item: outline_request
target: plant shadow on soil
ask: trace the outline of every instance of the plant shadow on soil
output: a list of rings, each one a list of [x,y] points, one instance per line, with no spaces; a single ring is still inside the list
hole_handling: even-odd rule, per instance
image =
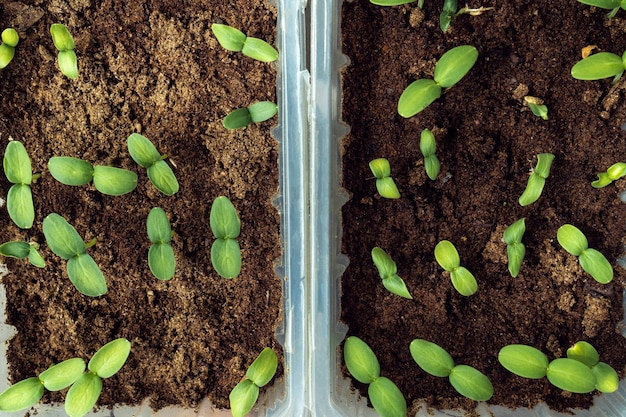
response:
[[[626,275],[614,260],[622,255],[626,234],[626,206],[617,196],[626,186],[625,179],[598,190],[589,185],[603,171],[626,156],[626,112],[624,80],[612,87],[610,80],[584,82],[572,79],[569,68],[581,58],[581,49],[589,44],[620,55],[626,48],[626,11],[607,23],[604,12],[575,2],[529,1],[483,2],[496,8],[480,16],[459,16],[445,35],[439,29],[440,2],[425,1],[423,13],[415,4],[384,8],[359,0],[342,5],[342,45],[351,62],[343,71],[343,119],[352,129],[342,142],[343,186],[352,195],[342,211],[342,251],[351,261],[342,279],[342,319],[349,327],[349,335],[359,336],[371,346],[381,362],[381,373],[396,383],[414,409],[420,401],[435,409],[474,408],[477,404],[458,395],[445,379],[426,375],[412,360],[408,347],[413,338],[432,340],[449,351],[457,363],[474,366],[491,378],[496,392],[489,402],[513,408],[531,407],[542,400],[558,411],[591,406],[593,395],[568,394],[549,385],[546,380],[528,380],[514,376],[499,365],[496,354],[505,344],[522,343],[537,347],[553,358],[564,356],[566,349],[578,340],[589,340],[599,351],[601,360],[610,364],[624,377],[626,342],[618,326],[623,319],[622,296]],[[405,120],[396,113],[398,97],[414,79],[432,76],[435,62],[446,51],[463,43],[476,46],[480,55],[470,74],[417,116]],[[615,281],[603,287],[582,271],[575,258],[561,249],[556,240],[556,229],[566,222],[578,226],[588,237],[590,246],[603,252],[615,268]],[[458,294],[434,259],[433,251],[438,240],[450,239],[460,252],[461,262],[477,277],[479,291],[466,299]],[[518,278],[511,278],[506,267],[506,245],[501,242],[503,229],[521,217],[526,217],[526,257]],[[378,245],[391,255],[414,300],[406,300],[385,291],[369,252]],[[517,203],[536,160],[537,153],[552,152],[556,156],[541,199],[526,208]],[[387,157],[402,197],[394,201],[379,198],[367,162],[378,157]],[[427,127],[435,133],[442,170],[435,182],[427,178],[418,144],[421,131]],[[549,109],[549,120],[543,121],[521,105],[524,94],[543,98]],[[354,383],[364,396],[366,387]]]
[[[18,260],[6,260],[10,273],[1,280],[7,291],[7,322],[17,328],[17,335],[9,342],[8,359],[13,382],[38,374],[52,364],[71,357],[90,358],[98,348],[114,338],[124,337],[132,341],[131,357],[119,373],[106,382],[98,405],[137,404],[147,397],[156,409],[174,404],[192,408],[207,396],[216,407],[228,407],[228,394],[263,347],[272,347],[280,357],[277,378],[282,375],[282,350],[274,336],[282,315],[282,281],[274,272],[274,264],[281,253],[278,212],[271,202],[278,190],[278,144],[269,132],[275,120],[236,131],[225,131],[220,121],[229,111],[263,99],[275,101],[276,67],[221,49],[210,30],[211,23],[226,23],[275,44],[276,10],[264,1],[121,1],[52,0],[25,2],[3,2],[0,6],[0,23],[17,28],[21,36],[13,62],[0,73],[0,146],[3,150],[10,137],[23,142],[33,162],[33,170],[43,175],[32,187],[37,217],[32,230],[18,230],[2,209],[0,241],[29,240],[40,243],[48,265],[43,271]],[[67,278],[65,263],[46,249],[40,221],[52,211],[63,215],[85,240],[97,238],[96,246],[88,250],[105,274],[110,289],[105,297],[91,298],[78,294]],[[69,187],[56,182],[45,169],[49,158],[56,155],[76,156],[96,164],[120,166],[139,173],[139,185],[133,193],[119,197],[102,196],[91,187]],[[223,279],[211,268],[209,214],[211,202],[219,195],[229,195],[241,217],[242,274],[234,280]],[[167,153],[182,188],[173,198],[160,195],[149,182],[143,169],[132,161],[126,148],[126,138],[134,131],[149,137],[161,152]],[[169,282],[161,282],[152,276],[147,265],[148,241],[144,222],[153,206],[161,206],[169,216],[174,232],[173,245],[177,258],[176,276]],[[65,23],[74,36],[80,75],[77,81],[67,80],[57,68],[49,27],[55,22]],[[46,394],[44,402],[63,401],[62,394]],[[5,179],[0,184],[5,195],[10,185]]]

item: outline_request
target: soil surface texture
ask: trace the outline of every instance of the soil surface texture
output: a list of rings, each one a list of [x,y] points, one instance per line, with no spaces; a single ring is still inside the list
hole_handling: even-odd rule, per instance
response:
[[[32,186],[36,215],[32,230],[19,230],[10,220],[5,209],[0,210],[0,241],[25,240],[39,243],[48,266],[40,270],[21,260],[7,259],[9,274],[1,278],[7,293],[7,321],[18,329],[7,350],[12,382],[42,373],[50,365],[72,357],[88,358],[108,341],[125,336],[132,344],[131,356],[119,373],[106,381],[98,405],[136,404],[149,397],[155,409],[174,404],[192,408],[207,396],[217,407],[228,407],[228,393],[245,376],[245,370],[266,345],[276,350],[282,363],[282,350],[274,336],[282,315],[281,280],[273,271],[281,252],[278,212],[272,202],[278,191],[278,144],[270,133],[276,119],[236,131],[227,131],[220,122],[228,112],[261,100],[275,100],[276,65],[259,62],[222,48],[211,32],[211,23],[225,23],[275,45],[277,12],[263,0],[153,0],[137,1],[115,0],[36,0],[27,2],[3,1],[0,5],[2,27],[15,27],[21,36],[13,62],[0,73],[0,145],[3,150],[10,138],[23,142],[40,177]],[[88,252],[104,272],[109,289],[106,295],[95,298],[80,295],[66,276],[65,263],[46,247],[40,223],[52,211],[64,216],[85,240],[98,239]],[[94,164],[118,166],[139,173],[137,190],[116,198],[100,194],[92,186],[70,187],[55,181],[46,168],[49,157],[62,155],[82,158]],[[213,238],[209,225],[210,204],[218,195],[229,195],[243,223],[239,239],[243,261],[241,275],[232,281],[219,277],[210,264],[210,248]],[[166,283],[153,277],[147,265],[148,240],[145,223],[149,210],[158,205],[170,218],[177,264],[175,277]],[[125,139],[134,131],[146,135],[167,158],[180,183],[180,191],[171,198],[161,194],[150,184],[145,171],[130,158]],[[73,82],[59,72],[49,28],[52,23],[64,23],[74,36],[80,77]],[[45,395],[44,402],[63,401],[65,392]],[[5,196],[10,185],[3,176],[0,186]]]
[[[605,19],[606,12],[572,1],[567,3],[544,0],[513,0],[470,2],[471,7],[494,7],[480,16],[460,15],[445,35],[438,26],[442,2],[426,1],[421,11],[415,3],[394,7],[374,6],[367,0],[357,0],[342,3],[342,46],[351,63],[343,70],[343,119],[352,129],[342,142],[343,184],[352,197],[344,207],[342,250],[351,261],[342,279],[342,320],[349,325],[349,335],[358,336],[371,346],[381,362],[381,374],[393,380],[404,394],[410,408],[423,401],[435,409],[463,408],[471,411],[477,404],[458,395],[446,379],[426,375],[411,358],[408,346],[415,337],[430,340],[448,350],[457,364],[472,365],[490,377],[496,391],[489,403],[513,407],[531,407],[541,401],[558,410],[590,407],[594,395],[571,394],[551,386],[546,379],[528,380],[509,373],[496,361],[499,348],[512,343],[528,344],[542,350],[551,359],[565,356],[566,348],[583,339],[597,347],[601,360],[613,366],[622,378],[626,360],[626,339],[621,335],[622,297],[626,274],[616,261],[624,252],[626,229],[626,205],[617,197],[626,187],[624,178],[600,190],[590,187],[597,173],[626,158],[626,81],[577,81],[569,74],[585,46],[596,45],[598,50],[621,55],[626,48],[626,14],[622,10],[610,22]],[[445,51],[467,43],[479,49],[479,59],[466,77],[418,115],[406,120],[396,113],[400,93],[414,80],[433,76],[434,65]],[[590,246],[604,253],[615,269],[615,279],[605,286],[594,281],[556,241],[557,228],[568,222],[585,232]],[[478,293],[466,298],[458,294],[433,256],[435,245],[446,238],[457,247],[462,263],[478,280]],[[518,278],[512,278],[507,271],[506,246],[501,240],[505,227],[522,217],[526,219],[526,255]],[[414,300],[403,299],[385,290],[369,253],[378,245],[392,257]],[[536,203],[523,208],[517,203],[540,152],[556,155],[542,195]],[[388,159],[402,198],[396,200],[379,198],[368,162],[381,156]],[[434,132],[442,171],[434,182],[426,176],[419,147],[420,132],[427,127]],[[522,104],[525,94],[542,98],[549,109],[549,120],[542,120]],[[365,386],[354,382],[365,396]]]

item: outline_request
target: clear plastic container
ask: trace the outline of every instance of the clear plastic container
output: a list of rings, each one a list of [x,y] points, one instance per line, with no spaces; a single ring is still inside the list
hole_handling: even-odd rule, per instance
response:
[[[340,253],[342,232],[341,225],[341,208],[348,198],[346,191],[341,189],[341,167],[340,140],[350,130],[341,120],[342,92],[340,69],[349,63],[349,58],[341,53],[340,21],[342,0],[310,0],[311,25],[310,44],[311,58],[311,120],[310,155],[311,167],[310,194],[312,219],[310,239],[311,315],[311,339],[314,343],[314,352],[310,360],[314,365],[308,379],[315,408],[313,415],[329,417],[374,417],[378,415],[359,394],[352,389],[350,380],[341,373],[342,359],[337,348],[345,336],[347,329],[340,321],[341,275],[348,264],[348,259]],[[626,417],[626,381],[621,380],[619,391],[596,398],[590,410],[577,410],[574,415],[581,417]],[[542,403],[531,409],[521,408],[514,410],[508,408],[481,403],[475,411],[482,417],[564,417],[569,414],[556,413]],[[464,416],[469,413],[459,410],[427,410],[425,406],[418,411],[417,416],[424,417]]]
[[[279,143],[279,194],[273,202],[281,214],[282,258],[276,272],[283,280],[283,320],[277,331],[277,338],[283,347],[285,374],[273,386],[263,389],[257,404],[249,416],[295,417],[308,414],[305,408],[305,366],[307,358],[305,324],[305,252],[306,192],[305,185],[307,176],[305,160],[302,156],[306,153],[305,129],[306,123],[308,73],[305,69],[304,21],[306,1],[274,0],[278,11],[277,34],[277,47],[279,52],[277,84],[278,124],[272,133]],[[121,406],[110,410],[103,407],[88,416],[149,417],[190,417],[194,416],[213,417],[231,416],[230,410],[215,409],[208,401],[201,403],[197,409],[186,409],[170,407],[154,412],[147,401],[135,407]],[[6,292],[0,284],[0,393],[9,386],[6,353],[9,339],[14,335],[15,329],[6,323]],[[48,405],[40,404],[33,408],[40,417],[66,417],[62,404]],[[13,413],[2,413],[8,417],[23,417],[26,410]],[[8,272],[5,265],[0,264],[0,277]]]

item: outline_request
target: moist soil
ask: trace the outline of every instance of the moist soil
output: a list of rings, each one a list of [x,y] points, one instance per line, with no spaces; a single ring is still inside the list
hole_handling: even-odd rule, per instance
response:
[[[620,332],[623,318],[622,297],[626,274],[614,261],[622,254],[626,227],[626,205],[617,198],[626,185],[625,179],[598,190],[589,184],[611,165],[626,156],[626,112],[624,80],[612,86],[611,80],[581,82],[570,77],[570,67],[581,59],[581,49],[589,45],[621,55],[626,48],[626,12],[607,22],[605,12],[573,1],[566,4],[546,0],[470,3],[473,7],[494,6],[482,16],[459,15],[445,35],[439,28],[440,2],[426,1],[422,11],[416,3],[395,7],[381,7],[359,0],[342,5],[342,46],[351,63],[343,70],[343,119],[352,129],[342,142],[343,185],[352,195],[343,209],[342,250],[351,261],[342,279],[342,320],[349,325],[349,335],[358,336],[371,346],[381,362],[382,374],[397,383],[414,412],[421,400],[434,409],[473,409],[477,404],[458,395],[445,379],[427,375],[413,362],[408,348],[412,339],[425,338],[447,349],[458,364],[472,365],[490,377],[496,391],[489,403],[515,408],[532,406],[544,400],[553,409],[589,408],[593,395],[571,394],[550,386],[546,379],[528,380],[512,375],[497,363],[498,349],[513,343],[529,344],[545,352],[551,360],[565,355],[566,348],[583,339],[595,345],[602,360],[615,368],[622,378],[626,359],[626,341]],[[435,62],[445,51],[462,44],[472,44],[479,50],[479,60],[467,76],[417,116],[405,120],[396,113],[398,97],[410,82],[432,76]],[[616,278],[605,286],[594,281],[556,241],[557,228],[568,222],[586,233],[590,247],[600,250],[613,264]],[[445,238],[458,248],[462,265],[472,271],[478,282],[478,293],[464,298],[453,289],[448,275],[434,262],[434,245]],[[369,253],[375,245],[385,249],[395,262],[414,300],[405,300],[384,289]],[[526,256],[518,278],[512,278],[507,271],[506,246],[501,240],[504,228],[523,216],[526,220]],[[517,204],[538,154],[548,152],[556,155],[541,198],[526,208]],[[368,162],[380,156],[389,159],[393,176],[402,195],[397,201],[378,197]],[[435,182],[427,179],[419,146],[420,132],[427,127],[435,133],[442,169]],[[549,109],[549,120],[542,120],[522,105],[524,94],[542,98]],[[365,396],[366,386],[354,384]]]
[[[32,159],[33,171],[42,175],[32,186],[37,220],[31,230],[20,230],[11,222],[5,210],[0,211],[0,241],[25,240],[41,244],[47,268],[38,269],[21,260],[6,259],[9,273],[1,279],[7,294],[7,322],[18,330],[7,348],[12,383],[38,374],[53,364],[72,357],[90,358],[99,347],[120,336],[132,342],[131,356],[119,373],[106,381],[98,405],[137,404],[148,397],[156,409],[169,405],[193,407],[207,396],[216,407],[228,407],[228,393],[245,376],[245,370],[266,345],[276,350],[282,363],[282,350],[274,336],[281,317],[281,280],[273,271],[281,252],[278,213],[272,202],[278,191],[278,145],[270,132],[275,120],[235,131],[224,130],[220,120],[230,111],[260,100],[275,100],[276,65],[258,62],[220,47],[210,29],[212,23],[225,23],[275,44],[277,11],[263,0],[201,1],[50,0],[0,3],[1,27],[15,26],[21,36],[13,62],[0,73],[0,145],[4,148],[10,138],[23,142]],[[64,262],[47,249],[41,227],[42,219],[53,211],[65,217],[85,240],[98,239],[88,251],[106,275],[108,294],[95,298],[80,295],[68,280]],[[100,194],[92,186],[72,187],[59,184],[46,169],[48,158],[58,155],[78,157],[96,164],[119,166],[139,173],[138,188],[131,193],[117,198]],[[241,275],[232,281],[219,277],[210,264],[210,248],[213,238],[209,225],[210,204],[219,194],[231,197],[243,224],[239,239],[243,261]],[[152,276],[147,264],[148,241],[145,223],[149,210],[161,206],[170,218],[174,233],[172,244],[178,261],[173,280],[162,282]],[[180,191],[172,197],[163,196],[149,182],[145,170],[133,162],[126,148],[126,138],[135,131],[148,137],[168,157],[180,184]],[[51,23],[64,22],[74,36],[80,76],[75,82],[64,77],[56,67],[56,53],[49,32]],[[64,393],[44,395],[44,402],[62,401]],[[4,179],[0,185],[5,196],[10,184]]]

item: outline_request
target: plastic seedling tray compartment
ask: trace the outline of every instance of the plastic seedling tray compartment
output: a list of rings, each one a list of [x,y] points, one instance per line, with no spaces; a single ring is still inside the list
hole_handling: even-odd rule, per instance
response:
[[[278,11],[277,34],[277,48],[279,52],[277,81],[278,123],[272,134],[279,143],[279,194],[273,201],[281,216],[282,257],[275,271],[283,280],[283,319],[277,331],[277,337],[283,347],[285,374],[274,385],[265,387],[262,391],[257,404],[248,415],[255,416],[289,417],[303,415],[305,389],[304,382],[305,345],[304,340],[305,334],[303,329],[305,296],[303,283],[305,271],[304,263],[305,197],[305,163],[302,157],[305,140],[303,133],[306,120],[306,97],[303,83],[306,79],[304,65],[304,2],[296,2],[289,0],[274,0]],[[216,409],[207,401],[202,402],[197,409],[188,409],[168,407],[155,412],[149,405],[149,400],[145,400],[140,406],[117,406],[112,410],[101,408],[87,414],[91,416],[148,417],[176,417],[199,416],[211,417],[230,416],[230,410]],[[9,387],[6,353],[9,339],[14,335],[15,329],[6,323],[6,293],[0,284],[0,358],[0,392]],[[39,404],[34,407],[36,414],[43,417],[66,417],[62,404]],[[4,414],[10,417],[21,417],[28,411],[27,410]],[[8,272],[5,265],[0,264],[0,277]]]
[[[349,132],[349,127],[341,121],[342,103],[342,86],[340,72],[351,60],[341,52],[340,20],[342,0],[310,0],[311,26],[311,101],[312,122],[310,139],[311,183],[311,249],[309,253],[311,268],[311,339],[314,344],[314,353],[311,359],[315,365],[309,377],[311,393],[315,406],[315,415],[329,417],[374,417],[379,415],[374,409],[368,406],[368,401],[351,388],[351,382],[342,372],[343,360],[339,347],[347,332],[347,326],[340,321],[341,276],[350,261],[341,252],[342,227],[341,222],[341,208],[349,198],[347,192],[341,188],[341,138]],[[626,415],[626,381],[622,379],[618,392],[595,398],[594,405],[588,410],[575,410],[574,416],[585,417],[620,417]],[[522,408],[512,410],[508,408],[480,403],[475,412],[482,417],[564,417],[569,414],[558,413],[541,403],[532,409]],[[431,410],[424,406],[419,409],[417,416],[423,417],[466,416],[465,410]]]

